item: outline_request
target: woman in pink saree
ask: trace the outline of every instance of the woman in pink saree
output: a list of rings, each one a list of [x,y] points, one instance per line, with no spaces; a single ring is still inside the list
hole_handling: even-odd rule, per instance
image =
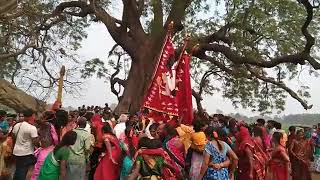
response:
[[[54,149],[54,146],[58,144],[58,136],[53,125],[51,123],[47,122],[39,122],[39,127],[38,132],[40,140],[40,143],[41,147],[36,150],[34,154],[37,159],[37,161],[34,167],[33,174],[32,172],[31,180],[37,180],[37,178],[40,172],[40,170],[44,161],[49,153]]]

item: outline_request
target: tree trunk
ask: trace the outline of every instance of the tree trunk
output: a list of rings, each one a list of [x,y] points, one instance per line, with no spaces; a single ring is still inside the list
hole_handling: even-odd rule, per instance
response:
[[[46,106],[45,102],[41,101],[19,89],[11,84],[7,81],[3,79],[0,79],[0,104],[6,105],[7,106],[13,109],[18,112],[20,112],[26,109],[31,109],[35,111],[40,112],[45,110]]]
[[[139,111],[146,91],[149,86],[158,58],[160,50],[159,43],[154,46],[150,45],[145,45],[140,47],[139,54],[139,59],[133,59],[132,62],[128,78],[126,82],[126,86],[121,99],[115,110],[115,114],[128,113],[133,114]]]
[[[204,112],[204,110],[201,103],[201,99],[198,99],[196,98],[197,109],[199,114],[203,114]]]
[[[7,13],[10,11],[10,13],[13,9],[17,7],[17,2],[19,1],[15,0],[0,0],[0,15]]]

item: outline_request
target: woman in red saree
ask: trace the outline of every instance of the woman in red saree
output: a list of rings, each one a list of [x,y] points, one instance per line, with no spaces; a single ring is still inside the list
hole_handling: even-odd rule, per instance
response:
[[[238,169],[237,180],[255,180],[257,179],[257,175],[255,170],[254,169],[254,158],[253,160],[254,153],[253,155],[254,147],[254,143],[247,128],[242,126],[239,128],[239,132],[236,135],[236,153],[239,159],[238,164]]]
[[[272,139],[274,146],[273,150],[271,154],[271,159],[268,163],[267,167],[267,171],[266,180],[288,180],[289,177],[290,161],[289,157],[286,151],[286,145],[287,137],[285,133],[278,132],[274,132]]]
[[[113,135],[112,129],[108,123],[102,128],[104,142],[106,151],[101,155],[103,156],[100,161],[95,172],[94,176],[94,180],[119,180],[120,176],[120,167],[121,167],[120,163],[122,162],[121,157],[122,153],[119,141],[114,134]]]
[[[102,148],[104,144],[102,127],[103,128],[104,127],[104,123],[102,121],[101,116],[98,115],[92,116],[92,114],[88,112],[84,113],[86,114],[81,115],[87,117],[87,116],[91,116],[91,118],[89,117],[86,119],[91,120],[92,128],[91,132],[92,132],[95,138],[95,142],[93,150],[90,157],[90,169],[91,167],[89,174],[89,180],[94,180],[94,175],[99,162],[99,158],[103,151],[104,153],[105,149]]]
[[[310,159],[311,147],[309,141],[304,138],[304,133],[302,129],[297,131],[297,134],[296,139],[293,140],[289,148],[290,153],[292,157],[291,159],[292,171],[292,180],[311,180],[310,165]]]
[[[267,151],[267,147],[264,141],[263,140],[263,128],[257,126],[253,128],[254,137],[252,138],[254,145],[254,170],[258,177],[256,178],[265,180],[264,179],[266,175],[266,166],[267,162],[270,158],[270,157]]]
[[[262,151],[266,153],[267,153],[267,145],[266,145],[264,140],[262,139],[264,139],[264,135],[263,128],[258,126],[255,126],[253,129],[253,135],[254,133],[253,142],[256,143],[254,144],[258,146],[259,149],[260,147]]]

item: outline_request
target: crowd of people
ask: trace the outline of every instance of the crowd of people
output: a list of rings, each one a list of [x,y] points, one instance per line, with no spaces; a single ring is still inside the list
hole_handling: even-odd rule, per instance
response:
[[[311,128],[296,127],[292,126],[289,129],[289,136],[282,128],[281,123],[271,120],[258,119],[255,124],[247,124],[243,121],[219,114],[203,117],[196,114],[192,125],[181,124],[181,119],[175,118],[164,122],[155,120],[146,116],[147,111],[131,115],[125,114],[118,116],[114,115],[106,103],[105,107],[92,106],[88,107],[83,106],[74,111],[67,112],[61,109],[56,109],[39,114],[29,109],[15,115],[9,115],[0,109],[0,179],[26,180],[24,179],[41,180],[132,180],[138,179],[153,180],[161,179],[168,180],[180,180],[184,179],[199,180],[287,180],[291,178],[295,180],[311,180],[312,165],[315,172],[320,173],[320,124]]]

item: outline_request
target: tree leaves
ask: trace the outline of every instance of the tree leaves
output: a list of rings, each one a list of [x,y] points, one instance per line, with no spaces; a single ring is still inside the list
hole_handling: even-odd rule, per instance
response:
[[[103,61],[102,62],[99,58],[95,58],[89,61],[86,61],[84,67],[80,72],[82,73],[81,77],[84,78],[89,78],[96,74],[98,78],[108,77],[108,68],[107,70]]]
[[[3,78],[10,79],[11,82],[20,88],[34,95],[40,99],[47,98],[52,92],[56,85],[57,73],[62,65],[62,63],[73,70],[68,70],[65,83],[65,90],[71,91],[70,85],[73,91],[77,91],[81,83],[78,69],[79,65],[78,57],[75,52],[81,47],[81,41],[87,37],[85,29],[89,24],[86,18],[79,18],[68,15],[62,16],[52,16],[52,12],[60,2],[56,1],[47,1],[32,0],[28,1],[19,1],[18,6],[11,11],[0,15],[0,44],[1,50],[0,55],[7,54],[13,54],[26,47],[25,51],[22,51],[16,55],[7,59],[0,59],[2,69],[0,73]]]
[[[176,30],[174,40],[176,45],[183,41],[186,33],[191,33],[192,37],[190,44],[194,47],[204,37],[212,35],[225,25],[230,25],[226,30],[224,35],[225,41],[217,38],[206,45],[222,45],[230,49],[238,59],[232,59],[219,51],[205,51],[200,59],[194,58],[191,63],[192,71],[192,77],[195,83],[195,89],[200,89],[200,82],[203,74],[212,70],[212,74],[203,81],[203,92],[209,95],[219,92],[222,96],[231,100],[236,108],[240,106],[264,113],[270,113],[274,109],[283,110],[287,91],[280,85],[289,80],[296,80],[302,69],[294,63],[281,63],[270,69],[259,67],[259,63],[255,64],[237,63],[236,60],[241,61],[244,57],[256,62],[267,61],[280,56],[287,55],[299,52],[304,48],[306,40],[301,31],[301,27],[305,20],[306,14],[304,7],[296,1],[288,0],[228,0],[224,1],[218,0],[213,1],[203,0],[184,1],[176,0],[159,0],[137,1],[131,11],[138,10],[139,19],[145,32],[134,34],[140,25],[133,26],[128,24],[128,19],[133,17],[126,17],[123,12],[117,12],[114,7],[122,7],[119,1],[104,0],[94,5],[106,11],[106,15],[123,14],[123,19],[117,21],[118,26],[112,36],[117,38],[118,43],[125,47],[129,54],[123,50],[113,52],[113,57],[106,63],[97,58],[86,62],[81,69],[82,78],[89,78],[95,74],[102,79],[110,77],[107,66],[119,70],[124,69],[124,80],[127,77],[131,62],[130,57],[136,57],[138,53],[134,43],[157,44],[164,36],[166,18],[178,18],[177,23],[181,23],[183,29]],[[78,17],[77,13],[82,11],[77,7],[68,7],[57,17],[51,17],[51,13],[61,1],[46,1],[32,0],[27,3],[21,2],[20,6],[23,7],[23,14],[9,21],[4,18],[0,18],[0,44],[4,46],[3,52],[13,52],[29,44],[35,37],[35,47],[17,58],[23,65],[18,69],[31,69],[47,61],[54,69],[61,64],[61,60],[72,60],[74,64],[80,65],[75,53],[81,46],[81,41],[88,36],[85,30],[93,21],[101,21],[93,13],[85,17]],[[316,37],[320,37],[319,12],[315,9],[315,16],[308,30]],[[299,96],[306,98],[310,96],[307,88],[303,87],[297,91]],[[319,60],[316,54],[320,48],[317,41],[311,52],[310,57]],[[0,65],[7,69],[6,74],[11,73],[14,68],[11,60],[9,64]],[[309,73],[316,76],[317,72],[310,68]],[[249,72],[249,68],[254,70],[257,74]],[[210,62],[208,59],[204,60],[203,57],[211,57]],[[114,58],[122,55],[126,56],[118,59]],[[25,66],[32,61],[33,66]],[[171,8],[176,4],[176,10]],[[85,5],[91,3],[86,1]]]

